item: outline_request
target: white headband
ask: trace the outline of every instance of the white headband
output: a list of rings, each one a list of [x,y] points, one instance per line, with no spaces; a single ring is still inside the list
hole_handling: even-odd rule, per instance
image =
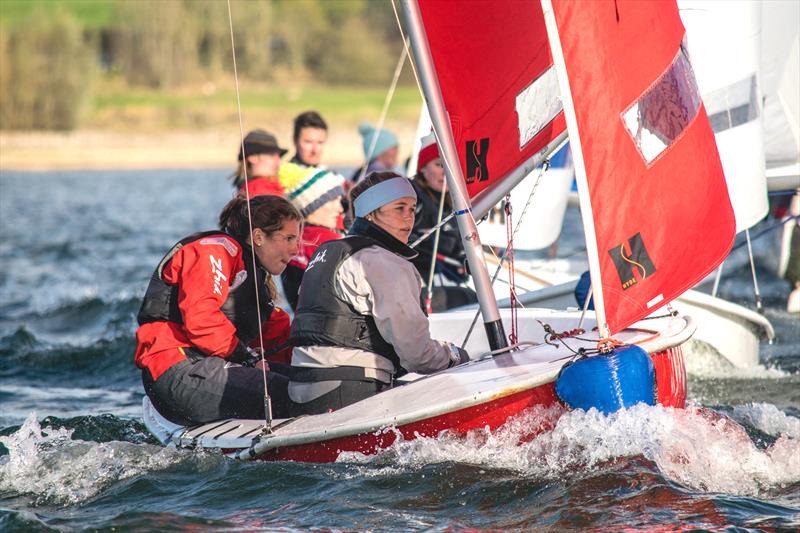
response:
[[[355,217],[363,217],[379,208],[392,202],[398,199],[407,197],[416,198],[416,193],[409,180],[403,177],[397,177],[379,183],[369,188],[358,196],[354,201]]]

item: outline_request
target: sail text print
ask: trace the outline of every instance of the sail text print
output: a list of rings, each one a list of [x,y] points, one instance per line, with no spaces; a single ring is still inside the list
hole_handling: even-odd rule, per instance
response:
[[[310,270],[316,264],[325,262],[325,257],[327,250],[322,250],[322,252],[314,256],[310,262],[308,264],[306,268],[306,271]]]
[[[628,243],[630,250],[630,254],[626,255],[623,243],[609,250],[608,252],[612,259],[617,270],[620,280],[623,289],[627,289],[636,284],[637,280],[635,274],[637,271],[642,281],[656,271],[655,267],[647,252],[642,238],[640,233],[637,233],[628,239]]]
[[[222,269],[222,263],[221,259],[217,259],[211,254],[210,260],[212,267],[212,273],[214,276],[214,287],[213,292],[220,295],[222,294],[221,289],[221,281],[227,281],[227,277],[223,274]]]

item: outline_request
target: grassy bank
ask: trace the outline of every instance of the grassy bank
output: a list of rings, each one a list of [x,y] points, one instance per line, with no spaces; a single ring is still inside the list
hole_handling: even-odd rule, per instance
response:
[[[238,121],[236,88],[233,78],[195,84],[170,91],[160,91],[130,88],[120,80],[106,80],[100,83],[92,102],[91,111],[84,121],[86,129],[105,129],[117,131],[129,131],[133,127],[138,130],[188,129],[213,125],[230,121],[232,117]],[[239,99],[244,120],[254,117],[258,119],[279,123],[309,109],[316,109],[329,121],[335,123],[356,123],[362,120],[376,121],[379,116],[387,93],[387,88],[330,87],[315,85],[286,83],[280,84],[261,85],[241,80],[239,88]],[[416,121],[421,102],[416,86],[400,86],[395,92],[388,113],[389,119],[397,121]]]
[[[233,80],[210,81],[170,91],[130,89],[120,80],[107,79],[99,82],[81,129],[69,133],[0,131],[0,169],[50,170],[55,169],[196,167],[232,165],[240,133],[236,94]],[[356,130],[358,123],[365,120],[374,124],[380,115],[386,93],[384,88],[357,88],[294,84],[264,85],[243,81],[240,88],[242,122],[245,131],[259,127],[275,132],[282,145],[290,146],[293,116],[310,108],[318,110],[329,123],[330,135],[325,160],[331,164],[359,164],[361,156],[361,139]],[[401,139],[401,157],[407,156],[410,151],[421,102],[417,87],[403,86],[396,91],[387,115],[386,127],[395,131]]]

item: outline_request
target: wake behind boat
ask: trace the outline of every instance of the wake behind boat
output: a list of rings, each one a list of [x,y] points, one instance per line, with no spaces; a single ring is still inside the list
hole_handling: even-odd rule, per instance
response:
[[[592,317],[587,320],[587,333],[567,335],[545,342],[545,323],[558,332],[576,325],[579,315],[572,313],[529,309],[520,312],[520,338],[538,341],[522,349],[493,356],[488,354],[467,364],[424,377],[415,375],[412,381],[333,412],[275,421],[271,433],[264,433],[264,420],[230,419],[188,428],[169,422],[156,411],[146,396],[143,401],[145,426],[162,444],[184,448],[219,449],[232,457],[244,460],[289,460],[315,462],[333,462],[344,452],[374,454],[400,440],[437,436],[442,431],[460,434],[479,428],[497,428],[509,419],[533,407],[552,408],[555,415],[564,411],[565,405],[556,392],[556,381],[566,364],[578,359],[577,350],[594,350],[598,340]],[[656,381],[650,383],[651,403],[683,408],[686,396],[684,364],[681,346],[695,331],[691,319],[666,317],[642,322],[617,334],[618,341],[642,347],[651,357]],[[435,337],[458,342],[463,340],[474,312],[461,311],[431,316],[431,332]],[[485,334],[477,330],[466,347],[476,354],[488,347]],[[530,428],[531,435],[546,430],[556,419],[547,418],[537,427]],[[609,382],[608,378],[594,374],[593,384],[600,389]],[[612,401],[620,401],[635,389],[621,391]],[[636,364],[623,356],[615,364]],[[504,310],[503,319],[510,326],[510,310]],[[623,389],[633,386],[631,382],[616,382]]]

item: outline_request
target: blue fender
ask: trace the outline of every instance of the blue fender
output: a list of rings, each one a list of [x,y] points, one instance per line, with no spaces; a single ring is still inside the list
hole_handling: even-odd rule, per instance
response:
[[[556,381],[555,390],[560,400],[571,408],[588,410],[593,407],[606,415],[642,402],[648,405],[656,405],[655,370],[650,355],[640,347],[632,345],[617,348],[606,354],[592,356],[569,363],[563,367]]]

